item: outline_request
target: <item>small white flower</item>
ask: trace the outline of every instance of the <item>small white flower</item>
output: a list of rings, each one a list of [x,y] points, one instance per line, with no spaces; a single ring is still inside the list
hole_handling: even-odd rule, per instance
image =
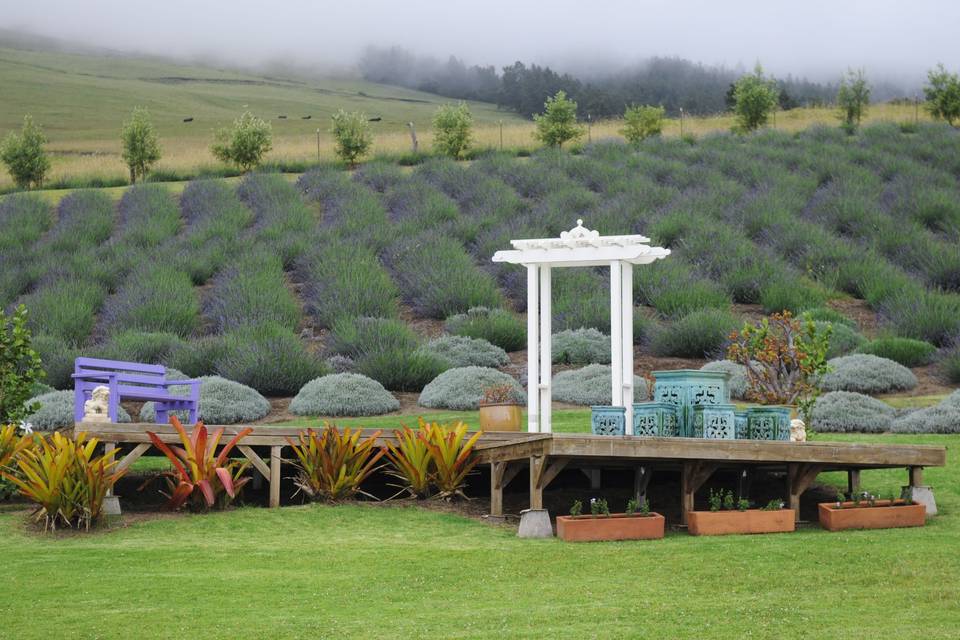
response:
[[[31,423],[23,421],[22,420],[19,426],[21,430],[25,434],[33,434],[33,428]]]

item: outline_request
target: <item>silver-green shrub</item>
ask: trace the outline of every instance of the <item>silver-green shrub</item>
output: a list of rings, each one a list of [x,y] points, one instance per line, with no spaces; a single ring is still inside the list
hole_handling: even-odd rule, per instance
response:
[[[867,343],[867,339],[864,336],[845,324],[820,321],[815,321],[818,332],[826,330],[827,326],[831,326],[831,332],[827,354],[828,359],[838,357],[854,352]]]
[[[812,429],[816,431],[831,432],[863,432],[870,433],[891,431],[896,410],[882,401],[859,393],[843,391],[834,391],[825,394],[818,398],[814,406],[812,416]]]
[[[564,371],[555,375],[553,379],[553,400],[579,405],[610,405],[612,396],[611,391],[611,366],[599,364],[592,364],[579,369]],[[634,396],[636,403],[649,399],[649,392],[646,381],[638,376],[634,376]]]
[[[518,396],[525,398],[522,387],[512,376],[492,368],[470,366],[451,369],[442,373],[424,387],[418,402],[421,406],[433,408],[442,408],[454,410],[473,410],[477,409],[485,391],[490,386],[509,385],[517,391]]]
[[[26,404],[39,403],[40,409],[26,417],[24,421],[32,426],[35,431],[52,431],[74,428],[74,392],[70,390],[63,390],[46,393],[30,399]],[[123,408],[119,406],[118,417],[119,422],[131,422],[131,417]]]
[[[224,425],[250,422],[262,419],[270,412],[271,406],[268,400],[251,387],[217,376],[206,376],[198,378],[201,382],[198,419],[212,425]],[[156,417],[154,403],[148,402],[143,405],[140,412],[140,420],[153,423]],[[167,368],[167,378],[173,380],[187,378],[181,372]],[[180,395],[187,395],[190,387],[182,386],[170,388],[173,393]],[[188,419],[188,413],[184,411],[176,411],[171,413],[184,421]]]
[[[708,363],[701,367],[701,371],[720,371],[728,373],[727,385],[732,398],[741,399],[745,399],[748,387],[748,383],[746,367],[737,363],[727,360],[717,360]]]
[[[351,373],[341,373],[319,377],[305,384],[291,402],[289,408],[290,412],[297,415],[320,416],[365,416],[378,415],[398,410],[400,406],[400,402],[378,382],[365,376]]]
[[[511,362],[505,350],[483,339],[454,335],[445,335],[430,341],[422,349],[447,361],[453,367],[477,366],[495,368],[503,366]]]
[[[960,433],[960,389],[951,394],[937,405],[911,412],[895,420],[891,430],[898,433],[938,433],[942,434],[955,433]]]
[[[907,368],[891,360],[868,354],[854,354],[832,359],[827,362],[831,370],[822,377],[821,388],[825,391],[851,391],[868,394],[877,394],[912,389],[919,383],[916,376]]]
[[[610,337],[594,328],[580,328],[573,330],[564,330],[552,336],[551,344],[552,362],[562,364],[609,364],[611,360],[611,348]]]

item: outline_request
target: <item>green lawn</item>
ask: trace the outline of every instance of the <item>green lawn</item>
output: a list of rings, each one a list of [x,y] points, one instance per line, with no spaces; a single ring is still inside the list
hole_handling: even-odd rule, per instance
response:
[[[519,540],[511,530],[456,516],[410,508],[361,505],[289,507],[274,511],[252,507],[213,515],[193,515],[143,522],[115,532],[55,538],[24,533],[21,515],[0,510],[0,549],[5,575],[4,595],[0,600],[0,638],[252,638],[648,637],[653,638],[956,638],[960,620],[960,466],[952,457],[947,468],[926,470],[927,481],[934,486],[942,514],[923,529],[835,533],[805,528],[793,534],[750,537],[694,538],[675,532],[662,541],[573,545],[553,540]],[[960,436],[844,436],[844,440],[923,443],[960,447]],[[865,471],[863,486],[888,492],[903,483],[903,471]]]

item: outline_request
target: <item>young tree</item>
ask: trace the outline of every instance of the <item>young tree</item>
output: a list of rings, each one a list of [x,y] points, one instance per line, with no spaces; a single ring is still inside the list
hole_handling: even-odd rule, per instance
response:
[[[955,122],[960,122],[960,76],[948,72],[942,63],[928,73],[928,84],[924,89],[925,96],[927,103],[926,108],[934,118],[946,120],[953,127]]]
[[[21,304],[16,309],[12,317],[8,318],[0,308],[0,425],[18,423],[37,409],[37,406],[25,406],[26,401],[30,399],[35,383],[40,381],[45,375],[39,355],[32,347],[31,334],[27,326],[27,309]]]
[[[758,62],[752,74],[747,74],[738,79],[734,86],[734,109],[737,120],[737,130],[744,132],[753,131],[766,124],[771,113],[778,103],[778,91],[775,81],[766,77],[760,64]]]
[[[366,114],[359,112],[347,112],[341,109],[332,116],[332,123],[331,130],[336,142],[335,153],[351,167],[356,166],[358,160],[368,152],[372,144],[372,135]]]
[[[48,140],[39,126],[34,123],[32,117],[28,115],[24,117],[23,126],[20,135],[11,131],[0,145],[0,158],[7,167],[16,185],[21,188],[40,187],[51,165],[43,146]]]
[[[552,97],[548,97],[544,105],[544,113],[533,115],[536,127],[534,137],[547,145],[562,148],[563,143],[577,139],[582,136],[584,132],[583,127],[577,124],[577,103],[568,99],[564,91],[560,90]]]
[[[121,133],[121,138],[123,149],[122,156],[129,168],[131,183],[135,183],[138,177],[143,180],[149,170],[161,157],[161,152],[157,133],[149,117],[149,113],[145,107],[134,107],[130,121],[124,123]]]
[[[456,159],[469,148],[471,141],[471,130],[473,122],[472,115],[467,104],[462,102],[457,106],[447,104],[441,105],[436,112],[433,122],[434,130],[434,147],[441,153]]]
[[[665,111],[664,107],[644,106],[630,106],[624,111],[624,127],[620,132],[628,142],[635,145],[650,137],[661,135]]]
[[[234,123],[233,128],[221,128],[215,134],[215,140],[211,148],[213,155],[221,161],[237,165],[244,171],[248,171],[260,164],[264,155],[272,149],[272,129],[269,123],[249,112],[244,112]]]
[[[862,118],[866,113],[869,102],[871,89],[865,77],[864,70],[848,70],[847,74],[841,79],[836,99],[840,110],[843,128],[852,133],[859,127]]]

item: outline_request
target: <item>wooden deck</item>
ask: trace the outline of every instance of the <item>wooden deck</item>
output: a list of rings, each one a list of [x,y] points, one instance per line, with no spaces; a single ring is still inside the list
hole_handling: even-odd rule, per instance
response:
[[[643,497],[654,469],[668,469],[680,472],[683,522],[691,509],[695,492],[720,468],[778,470],[787,473],[790,506],[797,510],[800,496],[822,471],[847,471],[850,491],[858,490],[860,470],[882,468],[905,468],[908,486],[921,486],[923,467],[946,465],[946,448],[926,445],[897,445],[833,442],[792,443],[748,440],[728,441],[684,438],[616,437],[581,434],[536,434],[509,432],[488,432],[482,436],[477,448],[480,464],[491,466],[491,516],[502,516],[503,490],[523,469],[529,473],[530,508],[542,508],[544,490],[564,468],[577,467],[592,472],[606,467],[631,468],[635,471],[634,492]],[[246,437],[238,449],[270,483],[270,507],[279,506],[282,451],[301,431],[302,427],[262,426]],[[75,428],[101,440],[109,448],[120,446],[131,449],[122,459],[120,465],[126,468],[151,448],[146,430],[154,431],[164,442],[176,442],[179,438],[171,426],[151,424],[78,423]],[[225,426],[225,439],[239,431],[243,426]],[[380,444],[393,440],[392,431],[383,431],[379,439]],[[376,430],[366,429],[364,435],[372,435]]]

